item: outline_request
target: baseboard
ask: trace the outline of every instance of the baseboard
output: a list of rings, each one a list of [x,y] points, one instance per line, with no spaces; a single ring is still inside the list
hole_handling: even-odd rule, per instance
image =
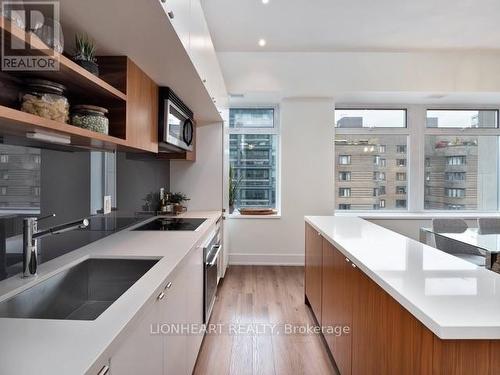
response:
[[[251,254],[233,253],[229,253],[229,265],[269,265],[304,266],[304,255],[300,254],[271,254],[267,253],[263,254]]]

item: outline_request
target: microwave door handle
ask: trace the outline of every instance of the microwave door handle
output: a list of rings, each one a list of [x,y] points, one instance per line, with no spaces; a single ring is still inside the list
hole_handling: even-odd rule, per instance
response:
[[[210,266],[214,266],[217,261],[219,254],[222,248],[222,246],[220,245],[215,245],[211,248],[213,249],[217,249],[216,253],[213,257],[211,261],[208,265]]]
[[[190,119],[186,119],[183,126],[183,135],[182,133],[184,143],[188,146],[190,146],[192,144],[193,138],[193,123]]]

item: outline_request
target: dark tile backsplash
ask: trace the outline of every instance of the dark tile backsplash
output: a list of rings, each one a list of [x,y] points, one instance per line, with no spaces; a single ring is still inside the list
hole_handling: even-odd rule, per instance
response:
[[[16,146],[0,145],[0,280],[22,272],[22,222],[24,217],[33,216],[45,216],[54,212],[57,216],[40,222],[41,228],[55,225],[93,215],[97,205],[103,200],[103,196],[94,196],[105,192],[104,186],[112,185],[117,211],[105,220],[93,217],[90,228],[47,237],[39,241],[40,261],[44,262],[90,243],[134,223],[144,217],[145,201],[149,193],[156,193],[160,187],[169,187],[169,161],[139,160],[129,158],[123,153],[116,153],[116,166],[107,164],[95,166],[96,154],[93,159],[89,151],[66,152]]]

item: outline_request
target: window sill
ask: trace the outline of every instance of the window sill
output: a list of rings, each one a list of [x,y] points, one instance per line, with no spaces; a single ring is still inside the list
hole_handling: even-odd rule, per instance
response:
[[[457,211],[453,212],[447,211],[425,212],[377,212],[361,211],[341,212],[337,211],[333,214],[336,216],[353,217],[360,217],[364,219],[372,219],[389,220],[393,219],[404,220],[413,220],[417,219],[424,220],[429,220],[435,218],[454,218],[475,219],[485,217],[500,217],[500,212],[461,212]]]
[[[281,219],[281,214],[279,211],[277,214],[269,215],[242,215],[238,213],[233,213],[226,216],[229,219],[263,219],[267,220],[272,219]]]

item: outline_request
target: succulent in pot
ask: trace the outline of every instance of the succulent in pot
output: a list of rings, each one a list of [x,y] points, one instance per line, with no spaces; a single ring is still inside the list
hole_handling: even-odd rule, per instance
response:
[[[170,202],[174,204],[174,212],[176,213],[180,213],[184,211],[184,207],[183,207],[182,203],[191,200],[185,194],[178,192],[180,193],[177,193],[171,194],[170,198]]]
[[[99,71],[96,56],[95,58],[96,51],[96,47],[94,41],[89,38],[87,34],[75,34],[75,53],[73,58],[76,63],[93,74],[97,76],[99,75]]]

